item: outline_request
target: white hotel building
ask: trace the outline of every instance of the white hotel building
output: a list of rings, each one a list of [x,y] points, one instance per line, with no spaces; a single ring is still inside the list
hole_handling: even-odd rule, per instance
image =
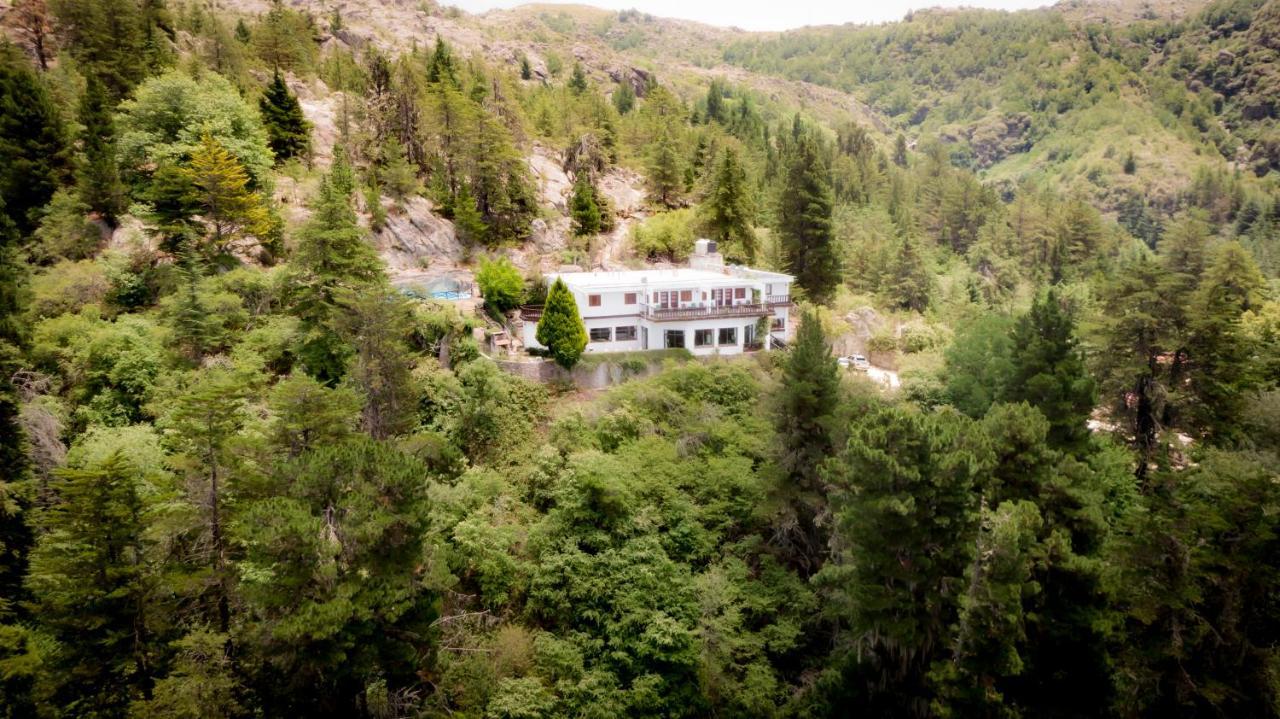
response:
[[[547,275],[548,285],[560,278],[571,292],[588,333],[586,352],[614,352],[672,348],[684,348],[696,355],[729,355],[788,342],[792,335],[791,294],[792,275],[735,266],[725,266],[712,241],[698,240],[688,268],[606,272],[573,272]],[[523,341],[526,347],[542,347],[535,338],[540,309],[523,310]],[[759,327],[768,327],[762,337]]]

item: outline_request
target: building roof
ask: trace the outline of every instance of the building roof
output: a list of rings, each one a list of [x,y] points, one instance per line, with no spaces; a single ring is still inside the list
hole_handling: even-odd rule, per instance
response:
[[[677,288],[713,285],[732,286],[741,284],[743,280],[766,280],[789,283],[794,278],[784,274],[734,266],[729,266],[723,272],[686,268],[616,271],[554,273],[547,276],[550,282],[559,277],[571,288],[583,290],[598,289],[627,290],[658,287],[663,288]]]

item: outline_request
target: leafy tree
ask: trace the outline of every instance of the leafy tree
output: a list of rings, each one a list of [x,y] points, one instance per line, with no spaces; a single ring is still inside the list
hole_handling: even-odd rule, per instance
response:
[[[1013,329],[1010,359],[1012,370],[1002,394],[1002,400],[1009,402],[1027,402],[1039,409],[1050,422],[1049,441],[1052,447],[1067,451],[1082,451],[1089,443],[1088,417],[1093,410],[1096,397],[1094,384],[1085,367],[1083,355],[1076,343],[1073,315],[1065,308],[1052,288],[1045,296],[1036,300],[1027,314],[1021,317]]]
[[[58,641],[58,650],[50,659],[45,680],[50,683],[50,699],[65,711],[85,716],[124,716],[130,701],[144,697],[152,682],[155,650],[148,622],[148,574],[142,503],[135,472],[119,452],[90,468],[57,470],[51,489],[56,499],[41,515],[41,535],[31,554],[27,585],[42,627]]]
[[[747,263],[752,265],[756,259],[757,250],[755,233],[753,227],[754,210],[748,188],[747,172],[739,160],[737,151],[728,145],[722,153],[712,178],[710,188],[702,204],[702,209],[711,237],[725,247],[738,247]]]
[[[823,518],[826,513],[826,484],[821,474],[823,461],[835,453],[835,417],[840,395],[837,363],[832,355],[818,317],[811,309],[802,315],[795,342],[784,360],[775,416],[778,467],[782,475],[780,493],[786,504],[781,522],[784,529],[780,533],[790,546],[785,549],[803,573],[810,574],[820,567],[829,527],[823,526]]]
[[[296,96],[291,93],[281,74],[277,70],[259,101],[259,108],[270,146],[278,163],[293,157],[306,157],[310,150],[310,124],[304,117],[301,106]]]
[[[676,206],[679,202],[679,197],[683,184],[680,162],[675,145],[675,140],[669,131],[665,131],[654,140],[649,153],[648,172],[646,176],[646,187],[650,201],[654,202],[668,208]]]
[[[831,296],[839,280],[840,264],[834,243],[831,220],[833,202],[823,163],[819,160],[816,140],[806,133],[799,140],[789,161],[778,204],[777,218],[780,241],[788,271],[796,277],[796,282],[814,301],[823,302]]]
[[[587,333],[580,317],[574,297],[562,280],[558,278],[549,288],[542,315],[538,323],[536,334],[537,341],[548,349],[555,362],[566,369],[572,368],[585,349],[587,342]]]
[[[0,45],[0,194],[8,214],[20,233],[26,235],[34,229],[37,219],[34,213],[47,204],[68,170],[66,141],[62,120],[49,94],[25,60],[11,45]]]
[[[579,173],[574,183],[572,196],[570,200],[570,213],[573,223],[574,235],[584,236],[597,234],[601,229],[602,222],[600,209],[596,202],[596,191],[587,173]]]
[[[79,111],[79,122],[84,128],[81,134],[80,150],[83,156],[77,174],[77,183],[81,200],[107,222],[113,224],[125,208],[125,192],[119,176],[115,143],[115,130],[111,112],[112,108],[107,99],[104,89],[94,75],[86,78],[86,88],[81,100]]]
[[[62,188],[55,193],[50,203],[44,210],[40,225],[33,234],[36,240],[28,253],[35,262],[46,263],[61,259],[80,260],[92,256],[103,242],[102,228],[89,217],[90,208],[81,199],[78,193]]]
[[[476,279],[485,301],[486,307],[490,308],[500,317],[520,304],[524,291],[524,281],[518,269],[504,255],[493,259],[482,259]]]
[[[163,168],[183,165],[198,151],[207,134],[234,157],[248,175],[251,190],[269,189],[274,158],[258,113],[242,98],[238,90],[223,77],[211,72],[204,73],[199,80],[179,71],[171,71],[149,79],[138,87],[132,98],[121,103],[117,119],[119,130],[118,142],[120,163],[127,180],[136,187],[145,187],[153,172]]]
[[[235,533],[246,549],[241,587],[247,613],[245,635],[263,661],[254,678],[269,714],[359,715],[375,677],[381,677],[392,691],[417,685],[418,657],[430,648],[429,629],[436,615],[434,594],[426,588],[419,573],[428,529],[428,471],[420,462],[386,444],[359,436],[305,452],[273,469],[260,498],[247,503]]]

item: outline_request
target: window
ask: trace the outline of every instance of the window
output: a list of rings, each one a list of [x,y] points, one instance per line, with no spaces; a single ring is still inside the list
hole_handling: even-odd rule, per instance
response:
[[[588,296],[588,302],[590,307],[597,307],[601,306],[601,295],[596,294]]]
[[[685,343],[684,332],[679,330],[667,330],[665,334],[665,348],[685,348]]]
[[[719,328],[719,345],[737,345],[737,332],[736,328],[731,327],[729,328]]]
[[[601,328],[591,328],[589,331],[589,337],[591,342],[607,342],[611,341],[611,328],[607,327]]]
[[[705,347],[713,345],[714,334],[714,330],[710,329],[697,329],[695,333],[694,343],[695,347]]]
[[[637,293],[624,293],[624,304],[629,305],[633,305],[637,304]]]
[[[739,287],[734,289],[734,295],[735,299],[746,299],[746,288]]]
[[[693,298],[693,294],[692,290],[681,290],[680,293],[680,302],[691,302]]]
[[[634,341],[636,338],[636,326],[621,326],[616,328],[615,329],[615,341]]]
[[[775,316],[772,320],[771,331],[785,331],[786,327],[786,322],[785,318]]]

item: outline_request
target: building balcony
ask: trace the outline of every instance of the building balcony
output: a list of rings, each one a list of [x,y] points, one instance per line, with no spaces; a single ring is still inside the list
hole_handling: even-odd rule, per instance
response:
[[[646,305],[641,308],[642,316],[655,321],[674,321],[723,318],[754,317],[766,316],[771,313],[771,305],[764,303],[745,303],[734,305],[711,305],[675,308],[663,308]]]
[[[766,298],[766,304],[771,307],[784,306],[790,306],[792,303],[788,295],[771,295]]]

